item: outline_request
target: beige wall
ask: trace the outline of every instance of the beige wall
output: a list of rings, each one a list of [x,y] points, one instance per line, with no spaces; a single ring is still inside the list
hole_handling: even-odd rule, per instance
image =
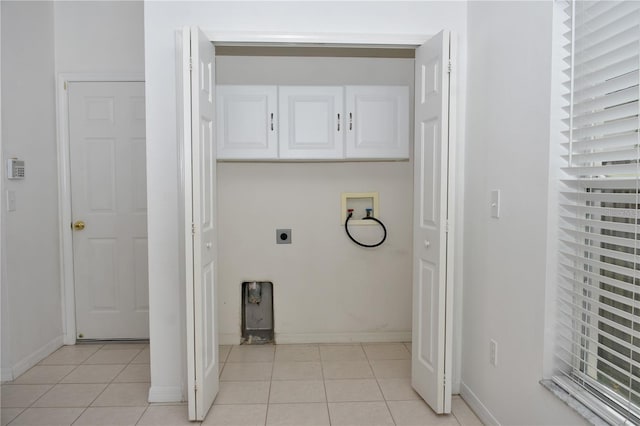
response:
[[[224,344],[239,342],[241,312],[241,282],[249,280],[265,280],[274,282],[274,311],[276,339],[279,343],[317,341],[409,340],[411,329],[412,162],[294,163],[218,163],[219,241],[219,301],[220,336]],[[217,84],[413,84],[413,59],[246,57],[219,56],[217,60]],[[380,192],[380,216],[390,232],[387,241],[378,249],[365,249],[355,246],[345,234],[340,217],[340,196],[342,192],[370,192]],[[292,228],[292,245],[275,245],[275,228]],[[380,231],[373,227],[354,230],[374,240]]]

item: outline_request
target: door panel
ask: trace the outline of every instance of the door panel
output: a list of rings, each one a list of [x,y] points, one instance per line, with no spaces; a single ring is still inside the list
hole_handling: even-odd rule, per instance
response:
[[[215,77],[215,54],[214,47],[200,30],[196,27],[182,31],[184,109],[190,113],[184,113],[185,145],[185,206],[186,234],[185,247],[187,306],[187,330],[188,404],[190,420],[203,420],[218,392],[218,354],[216,290],[217,271],[216,184],[216,150],[214,125],[215,109]]]
[[[218,130],[217,128],[218,158],[223,159],[276,159],[278,155],[278,121],[277,86],[250,86],[222,85],[216,87]]]
[[[409,158],[409,88],[405,86],[346,86],[346,114],[345,118],[346,134],[346,158]]]
[[[451,397],[450,383],[451,371],[451,278],[447,268],[447,257],[450,246],[447,238],[449,151],[449,33],[443,31],[416,50],[415,81],[416,92],[415,101],[414,230],[414,245],[412,379],[412,386],[432,408],[437,413],[450,413]]]
[[[144,95],[144,82],[69,82],[68,87],[71,192],[73,221],[83,221],[86,227],[72,231],[77,338],[84,339],[148,338],[148,304],[146,199]]]
[[[279,102],[280,124],[279,158],[287,159],[336,159],[344,157],[343,136],[344,123],[343,100],[343,87],[301,86],[281,86],[279,90]]]

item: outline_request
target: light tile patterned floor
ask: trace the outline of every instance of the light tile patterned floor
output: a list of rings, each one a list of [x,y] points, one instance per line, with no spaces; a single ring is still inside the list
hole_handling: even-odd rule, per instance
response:
[[[203,425],[247,426],[252,425],[309,425],[364,426],[387,425],[451,425],[474,426],[482,424],[460,397],[454,396],[451,415],[437,416],[410,387],[410,344],[394,343],[367,344],[315,345],[220,346],[220,391]],[[111,426],[134,425],[196,425],[201,423],[188,422],[186,404],[162,405],[146,403],[149,384],[149,345],[124,343],[68,346],[60,349],[14,381],[2,385],[2,425],[66,425]]]

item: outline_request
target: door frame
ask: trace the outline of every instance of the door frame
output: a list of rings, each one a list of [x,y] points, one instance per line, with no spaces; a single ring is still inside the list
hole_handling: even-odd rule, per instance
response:
[[[459,161],[457,131],[457,100],[459,95],[457,91],[459,74],[458,46],[455,31],[450,31],[450,58],[452,63],[450,68],[449,103],[449,125],[447,205],[448,219],[446,276],[448,281],[446,308],[452,311],[446,316],[452,319],[452,335],[447,337],[446,341],[451,343],[452,376],[450,388],[452,393],[459,393],[460,384],[461,346],[462,331],[460,324],[462,304],[462,292],[455,288],[461,286],[462,254],[458,249],[462,244],[462,233],[457,231],[458,226],[462,226],[462,212],[457,210],[458,205],[462,208],[464,203],[457,197],[464,192],[458,187],[463,181],[463,168],[457,167]],[[265,46],[281,46],[289,44],[311,47],[318,45],[341,47],[401,48],[414,49],[423,44],[435,35],[393,34],[322,33],[318,34],[295,32],[287,33],[240,31],[216,31],[206,27],[200,27],[211,43],[221,45],[244,45],[257,44]],[[180,179],[183,182],[186,158],[182,158],[179,165]],[[184,186],[180,185],[180,196],[184,198]],[[178,120],[183,117],[178,109]],[[180,229],[186,233],[190,230]],[[187,371],[186,362],[183,368]]]
[[[75,287],[73,265],[73,248],[71,224],[72,220],[71,194],[70,156],[68,83],[87,82],[144,82],[144,73],[61,73],[57,75],[56,95],[57,141],[58,193],[60,269],[61,297],[61,305],[63,332],[63,345],[72,345],[76,343],[75,292]]]

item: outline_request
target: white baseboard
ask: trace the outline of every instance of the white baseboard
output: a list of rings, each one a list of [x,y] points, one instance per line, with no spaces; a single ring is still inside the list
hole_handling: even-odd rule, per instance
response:
[[[224,345],[236,345],[240,344],[241,339],[241,335],[237,333],[219,333],[218,337],[219,341],[219,344]]]
[[[460,387],[460,394],[463,399],[472,410],[480,419],[484,425],[492,425],[499,426],[500,424],[487,408],[467,385],[463,382],[461,382]]]
[[[181,387],[163,386],[151,386],[149,390],[148,401],[150,403],[160,403],[181,402],[185,401]]]
[[[313,343],[326,343],[379,342],[411,342],[411,331],[406,332],[365,332],[343,333],[275,333],[275,340],[277,344],[290,344]]]
[[[0,380],[2,383],[10,381],[14,380],[13,379],[12,369],[8,367],[4,367],[0,369]]]
[[[2,368],[1,375],[2,381],[10,381],[15,379],[62,346],[63,346],[63,336],[58,336],[36,350],[10,367]]]

